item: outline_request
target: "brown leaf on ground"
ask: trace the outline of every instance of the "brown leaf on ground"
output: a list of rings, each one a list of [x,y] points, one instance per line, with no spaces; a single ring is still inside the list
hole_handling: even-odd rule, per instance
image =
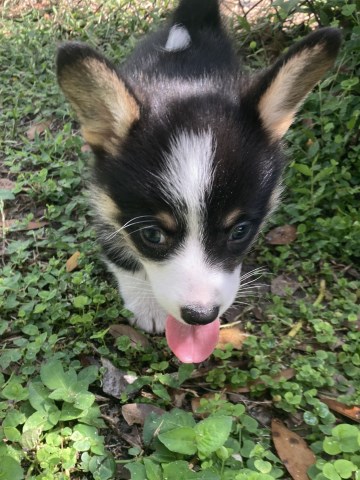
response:
[[[70,273],[78,267],[78,261],[81,254],[79,251],[76,251],[66,262],[66,272]]]
[[[220,329],[219,338],[216,348],[225,349],[226,344],[230,344],[236,349],[241,349],[245,339],[249,336],[237,327],[225,327]]]
[[[121,410],[124,418],[128,425],[138,424],[140,425],[144,425],[145,419],[150,413],[154,413],[158,415],[161,415],[167,412],[164,410],[154,405],[137,403],[132,404],[127,404],[122,406]]]
[[[45,121],[47,122],[41,122],[33,124],[32,124],[26,132],[26,134],[29,140],[31,140],[31,141],[35,139],[36,135],[40,135],[42,133],[50,126],[50,121]]]
[[[272,378],[273,381],[278,382],[283,379],[288,380],[294,377],[296,373],[294,369],[290,368],[282,370],[279,374],[278,374],[273,377]],[[229,389],[228,390],[234,393],[246,393],[250,392],[252,387],[256,385],[263,384],[267,385],[266,384],[263,380],[259,379],[258,379],[246,386],[242,387],[231,388]]]
[[[102,365],[105,369],[102,379],[102,388],[103,392],[117,399],[121,398],[122,393],[124,393],[128,385],[132,384],[137,378],[136,376],[129,375],[125,372],[120,370],[113,365],[109,360],[105,358],[101,358]]]
[[[13,230],[20,231],[36,230],[48,225],[48,222],[35,221],[31,221],[26,224],[22,224],[18,222],[20,221],[16,219],[8,219],[10,220],[5,220],[5,222],[0,222],[0,228],[4,227],[6,228],[10,228],[14,227]]]
[[[286,245],[292,243],[296,239],[297,235],[297,231],[295,226],[291,225],[285,225],[283,226],[277,227],[268,232],[265,239],[268,244],[277,245]]]
[[[280,275],[271,280],[271,293],[278,296],[283,297],[287,296],[289,293],[292,294],[302,286],[295,279],[288,277],[284,275]]]
[[[176,408],[182,408],[186,395],[186,391],[185,391],[181,389],[173,389],[171,396],[172,396],[173,403]]]
[[[0,190],[6,190],[10,191],[14,189],[16,183],[8,179],[4,178],[2,179],[0,179]]]
[[[360,407],[358,406],[348,406],[334,399],[329,398],[321,396],[320,395],[320,400],[327,405],[330,409],[347,417],[359,423],[360,423]]]
[[[116,464],[116,478],[120,480],[130,480],[131,478],[131,474],[129,470],[123,465],[119,464]]]
[[[294,377],[296,373],[296,371],[292,368],[288,368],[281,371],[281,372],[273,377],[271,378],[275,381],[279,381],[282,379],[288,380]]]
[[[109,333],[115,338],[122,336],[128,336],[131,341],[133,345],[139,344],[145,348],[149,347],[149,341],[147,337],[142,333],[130,326],[125,324],[115,324],[110,326]]]
[[[277,419],[273,419],[271,424],[272,434],[272,438],[277,452],[284,465],[293,479],[294,480],[309,480],[307,473],[308,468],[316,462],[316,458],[314,454],[307,445],[305,441],[297,434],[287,429],[281,421]]]

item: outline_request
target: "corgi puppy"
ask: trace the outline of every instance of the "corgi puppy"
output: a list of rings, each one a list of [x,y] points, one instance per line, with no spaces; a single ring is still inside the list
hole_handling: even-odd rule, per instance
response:
[[[133,324],[148,332],[165,332],[170,349],[182,362],[201,362],[211,354],[217,342],[221,315],[233,304],[240,286],[242,261],[264,223],[278,202],[282,171],[285,164],[282,140],[306,96],[334,63],[340,44],[340,34],[336,29],[322,28],[312,33],[291,48],[270,67],[250,75],[243,71],[221,22],[218,0],[181,0],[168,25],[141,42],[127,61],[118,68],[100,53],[85,44],[74,42],[66,43],[59,48],[57,59],[57,76],[61,88],[77,114],[85,140],[93,150],[91,190],[92,204],[96,217],[97,238],[102,247],[105,263],[115,276],[126,308],[133,312]]]

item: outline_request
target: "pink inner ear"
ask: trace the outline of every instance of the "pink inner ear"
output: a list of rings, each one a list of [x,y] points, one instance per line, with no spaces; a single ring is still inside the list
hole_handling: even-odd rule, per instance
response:
[[[199,363],[207,359],[211,354],[218,343],[220,322],[218,319],[207,325],[189,325],[181,323],[172,316],[168,316],[166,322],[166,337],[169,347],[178,359],[184,363]]]

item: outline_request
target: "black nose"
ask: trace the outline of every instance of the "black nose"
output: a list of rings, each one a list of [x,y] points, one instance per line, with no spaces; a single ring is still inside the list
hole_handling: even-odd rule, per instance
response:
[[[193,325],[203,325],[208,324],[215,320],[218,316],[219,312],[219,306],[213,306],[209,308],[204,308],[203,306],[195,305],[190,305],[192,306],[187,306],[180,309],[182,319],[187,323]]]

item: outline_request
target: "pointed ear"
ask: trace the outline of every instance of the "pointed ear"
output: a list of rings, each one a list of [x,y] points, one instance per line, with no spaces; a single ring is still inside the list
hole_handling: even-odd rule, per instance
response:
[[[280,140],[292,123],[298,110],[308,94],[329,68],[333,65],[339,49],[341,41],[340,31],[330,28],[324,28],[311,33],[303,40],[295,45],[268,70],[261,75],[254,87],[254,92],[258,107],[258,112],[265,128],[273,141]]]
[[[81,125],[84,138],[92,147],[103,150],[114,155],[132,125],[140,116],[140,110],[137,102],[117,73],[114,66],[106,59],[94,50],[82,43],[70,42],[60,47],[57,57],[57,75],[59,84],[77,114]]]

